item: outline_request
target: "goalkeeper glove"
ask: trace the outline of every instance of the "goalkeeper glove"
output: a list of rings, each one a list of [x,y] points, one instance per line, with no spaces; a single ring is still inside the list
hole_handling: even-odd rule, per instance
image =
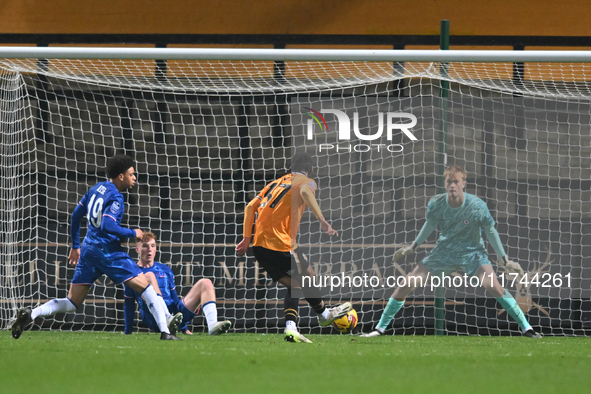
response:
[[[398,249],[394,254],[393,259],[393,261],[396,261],[405,256],[412,254],[418,246],[414,241],[411,246]]]
[[[505,266],[508,271],[517,273],[518,275],[522,277],[524,276],[524,272],[522,268],[519,263],[509,260],[506,254],[503,258],[503,263],[504,261]]]

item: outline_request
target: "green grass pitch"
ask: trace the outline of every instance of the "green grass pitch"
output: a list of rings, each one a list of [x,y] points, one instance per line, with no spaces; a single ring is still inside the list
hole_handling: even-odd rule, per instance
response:
[[[524,393],[589,392],[591,385],[591,338],[547,337],[538,340],[518,337],[477,337],[389,336],[366,339],[349,335],[309,335],[314,344],[287,344],[279,334],[229,334],[217,337],[198,334],[178,342],[160,341],[156,334],[138,333],[128,336],[110,332],[25,332],[19,340],[12,339],[9,331],[1,331],[0,336],[0,392],[13,393],[244,393],[296,392],[309,393],[345,392],[386,393]]]

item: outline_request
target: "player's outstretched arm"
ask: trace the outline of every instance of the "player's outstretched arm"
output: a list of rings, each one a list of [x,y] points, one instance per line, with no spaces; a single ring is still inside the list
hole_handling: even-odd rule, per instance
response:
[[[436,228],[436,221],[431,218],[428,213],[427,220],[421,229],[415,241],[409,246],[398,249],[394,254],[393,261],[396,261],[403,257],[411,254],[415,252],[419,245],[423,243]]]
[[[323,218],[321,218],[320,220],[319,218],[320,226],[322,231],[330,236],[337,235],[338,235],[338,232],[332,228],[330,224]]]
[[[260,194],[250,202],[245,209],[245,214],[243,224],[243,238],[240,243],[236,247],[236,251],[237,255],[242,256],[246,253],[250,245],[252,237],[252,229],[256,212],[262,200],[261,199]]]
[[[494,226],[484,227],[483,229],[487,239],[495,251],[497,255],[503,262],[505,266],[509,271],[514,272],[521,276],[525,274],[519,263],[510,260],[506,254],[501,242],[499,235],[497,231]]]
[[[505,255],[503,259],[506,268],[511,272],[513,272],[519,275],[519,277],[523,277],[524,275],[524,271],[520,265],[519,263],[513,261],[508,259],[507,255]]]
[[[80,202],[76,207],[73,212],[71,217],[70,230],[70,236],[72,244],[72,247],[69,254],[69,264],[74,266],[77,265],[80,257],[80,235],[81,221],[85,214],[85,210],[84,206]]]
[[[300,190],[300,194],[302,198],[306,204],[310,209],[314,215],[318,220],[320,224],[321,230],[325,233],[331,236],[338,235],[338,232],[332,228],[330,224],[326,221],[321,211],[317,201],[315,197],[314,193],[310,187],[304,186]]]
[[[250,245],[251,241],[251,237],[243,237],[243,238],[239,244],[237,244],[236,248],[236,252],[238,256],[243,256],[247,251]]]
[[[411,246],[400,248],[395,252],[393,257],[393,261],[396,261],[405,256],[412,254],[418,246],[414,241]]]
[[[132,238],[137,237],[141,238],[143,234],[142,230],[135,230],[123,227],[118,224],[111,216],[107,215],[103,215],[101,223],[101,231],[118,236],[120,238]]]
[[[69,255],[69,264],[73,266],[75,266],[78,264],[80,256],[80,248],[71,248]]]

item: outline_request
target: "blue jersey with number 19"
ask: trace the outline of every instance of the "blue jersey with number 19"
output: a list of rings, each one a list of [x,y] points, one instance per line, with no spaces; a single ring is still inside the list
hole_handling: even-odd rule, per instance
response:
[[[98,183],[94,186],[84,195],[79,204],[83,206],[86,210],[87,222],[87,232],[83,242],[84,246],[111,246],[115,249],[120,249],[121,239],[117,235],[108,233],[100,229],[102,220],[114,220],[117,225],[120,225],[124,212],[124,205],[123,196],[112,182],[108,181]]]
[[[427,209],[427,222],[432,225],[436,226],[439,232],[439,237],[437,241],[436,248],[440,252],[444,252],[452,254],[461,255],[477,252],[486,253],[485,245],[481,233],[481,229],[493,227],[495,223],[484,201],[472,194],[464,193],[464,200],[461,206],[456,208],[450,207],[447,201],[447,194],[442,194],[434,196],[429,202]]]

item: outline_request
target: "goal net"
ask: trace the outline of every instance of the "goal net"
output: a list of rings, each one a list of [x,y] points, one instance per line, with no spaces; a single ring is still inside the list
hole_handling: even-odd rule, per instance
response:
[[[435,232],[414,254],[393,264],[393,251],[413,241],[424,223],[428,199],[441,192],[444,166],[459,165],[468,172],[466,191],[486,201],[509,257],[522,265],[527,276],[511,277],[487,243],[492,266],[533,325],[546,334],[583,334],[590,323],[591,161],[590,67],[587,63],[436,62],[280,60],[192,60],[60,59],[41,56],[27,59],[0,58],[0,183],[0,328],[7,328],[21,306],[34,307],[54,297],[65,297],[75,268],[67,266],[70,214],[86,190],[106,177],[104,168],[108,157],[124,152],[135,159],[139,185],[126,194],[126,212],[123,225],[155,232],[159,246],[157,260],[169,264],[177,276],[177,292],[183,296],[199,278],[210,278],[216,287],[219,315],[234,321],[237,331],[274,332],[283,325],[283,289],[264,274],[251,254],[238,258],[233,250],[241,238],[244,207],[266,184],[289,171],[292,154],[307,150],[317,161],[314,177],[318,185],[317,197],[325,217],[339,233],[338,237],[326,237],[309,211],[302,218],[298,243],[325,284],[329,305],[352,300],[364,331],[375,325],[394,288],[435,245]],[[439,320],[447,333],[509,335],[520,332],[499,304],[460,271],[439,285],[431,282],[413,292],[390,326],[397,333],[434,333]],[[94,285],[80,313],[35,320],[35,328],[102,330],[121,330],[123,321],[122,289],[104,277]],[[321,329],[307,304],[301,302],[299,323],[304,332],[330,332],[330,328]],[[443,316],[436,317],[436,299],[443,300]],[[197,332],[206,323],[200,315],[193,322]],[[130,256],[137,258],[133,243],[128,243]]]

